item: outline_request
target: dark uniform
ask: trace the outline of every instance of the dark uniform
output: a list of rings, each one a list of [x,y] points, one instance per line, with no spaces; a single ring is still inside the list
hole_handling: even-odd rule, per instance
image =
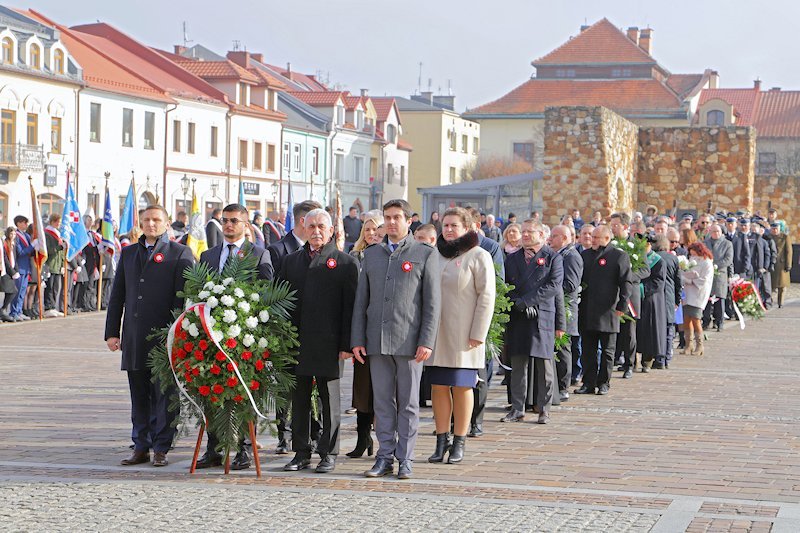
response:
[[[681,305],[682,280],[677,256],[667,251],[660,251],[658,253],[664,263],[666,271],[664,289],[665,310],[667,322],[666,327],[665,344],[656,358],[655,366],[667,368],[672,356],[674,335],[675,331],[675,318],[676,308]]]
[[[578,325],[578,308],[581,280],[583,273],[583,259],[573,244],[569,244],[557,252],[562,257],[564,273],[562,286],[564,297],[568,300],[569,310],[571,315],[566,324],[565,332],[572,338],[579,336]],[[571,383],[573,365],[572,360],[572,344],[571,342],[559,350],[556,365],[558,388],[560,395],[568,394],[568,389]]]

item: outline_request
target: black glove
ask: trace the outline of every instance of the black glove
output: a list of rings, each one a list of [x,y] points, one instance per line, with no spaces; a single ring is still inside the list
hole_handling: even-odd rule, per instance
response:
[[[512,310],[516,312],[523,313],[527,312],[526,311],[527,307],[522,299],[514,299],[513,302]]]

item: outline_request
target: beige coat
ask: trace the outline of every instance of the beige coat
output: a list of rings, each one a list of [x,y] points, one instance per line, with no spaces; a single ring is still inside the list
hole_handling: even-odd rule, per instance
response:
[[[426,365],[451,368],[468,368],[475,369],[484,368],[486,359],[485,341],[494,311],[496,287],[495,282],[495,272],[491,254],[478,246],[471,249],[456,257],[449,259],[440,256],[441,278],[441,315],[439,329],[432,356],[426,361]],[[469,339],[482,340],[484,343],[473,349],[469,349]]]

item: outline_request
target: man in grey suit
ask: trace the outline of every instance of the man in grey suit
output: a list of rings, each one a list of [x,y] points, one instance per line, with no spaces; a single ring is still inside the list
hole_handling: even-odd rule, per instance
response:
[[[374,466],[364,474],[368,477],[381,477],[392,473],[394,457],[399,461],[398,479],[410,479],[419,418],[419,386],[423,363],[430,356],[437,335],[441,301],[438,253],[434,248],[415,241],[409,230],[412,212],[406,200],[391,200],[383,206],[386,234],[384,241],[365,250],[356,296],[352,324],[352,354],[361,364],[366,356],[370,357],[370,370],[374,397],[375,427],[379,448]]]

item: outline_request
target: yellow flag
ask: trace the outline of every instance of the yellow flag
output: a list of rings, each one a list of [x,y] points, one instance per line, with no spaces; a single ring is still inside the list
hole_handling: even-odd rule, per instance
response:
[[[192,251],[196,259],[199,259],[201,253],[208,249],[206,238],[204,225],[197,198],[193,187],[192,196],[192,203],[190,219],[187,240],[187,245]]]

